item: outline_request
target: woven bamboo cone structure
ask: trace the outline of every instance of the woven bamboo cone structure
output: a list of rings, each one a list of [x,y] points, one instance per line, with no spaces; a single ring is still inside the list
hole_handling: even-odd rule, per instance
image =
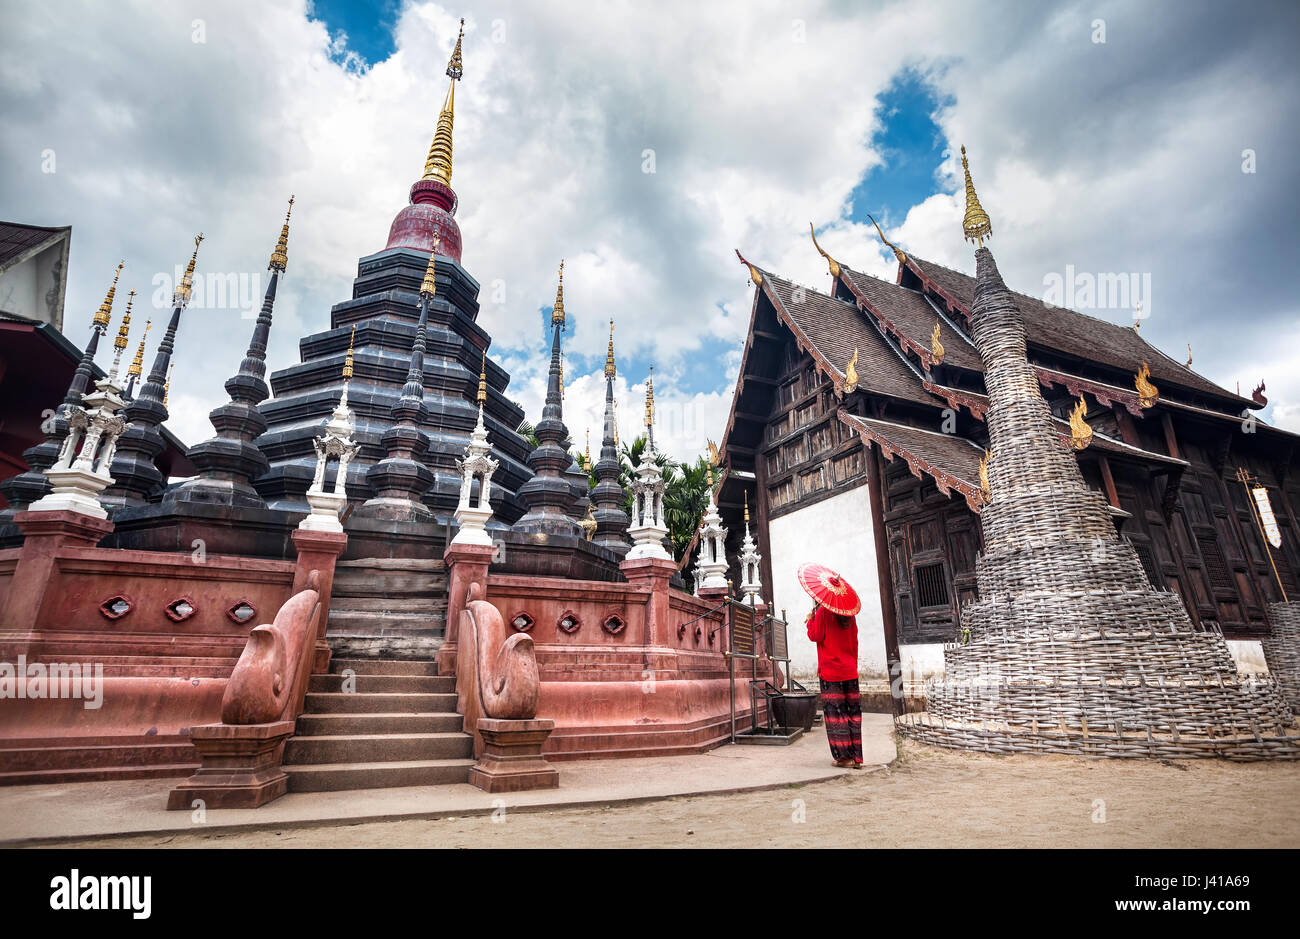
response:
[[[1261,642],[1270,674],[1275,677],[1294,713],[1300,714],[1300,601],[1274,603],[1269,605],[1270,636]]]
[[[1002,753],[1057,753],[1101,757],[1269,759],[1300,759],[1300,731],[1278,684],[1269,677],[1242,679],[1221,633],[1194,628],[1177,594],[1152,587],[1131,544],[1117,533],[1103,497],[1085,484],[1073,453],[1059,443],[1048,406],[1027,356],[1023,318],[982,239],[989,234],[988,219],[976,199],[967,173],[967,236],[980,239],[970,330],[984,364],[990,404],[987,416],[992,455],[987,464],[989,498],[981,513],[985,549],[977,561],[978,600],[963,609],[962,625],[970,640],[945,647],[945,676],[926,685],[926,712],[900,716],[897,728],[906,736],[939,746]]]

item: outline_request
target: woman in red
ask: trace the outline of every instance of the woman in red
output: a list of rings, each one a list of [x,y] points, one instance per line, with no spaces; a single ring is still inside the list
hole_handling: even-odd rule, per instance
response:
[[[836,614],[818,604],[806,621],[808,637],[817,645],[822,704],[827,735],[835,766],[859,769],[864,765],[861,738],[861,704],[857,665],[857,629],[855,617]]]

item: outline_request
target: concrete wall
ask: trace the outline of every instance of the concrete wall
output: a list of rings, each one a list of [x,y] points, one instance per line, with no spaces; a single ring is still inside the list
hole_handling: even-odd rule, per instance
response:
[[[859,671],[864,684],[888,681],[875,546],[871,523],[869,492],[865,484],[841,494],[772,520],[769,524],[769,543],[765,547],[771,558],[773,581],[772,586],[777,615],[785,608],[790,623],[789,641],[794,677],[815,677],[817,664],[815,644],[808,640],[803,623],[813,604],[798,583],[796,571],[803,562],[821,562],[841,574],[858,591],[863,607],[857,618],[859,630]]]
[[[54,325],[58,329],[62,329],[62,308],[58,289],[59,275],[56,265],[62,255],[62,241],[57,243],[0,274],[0,310]]]

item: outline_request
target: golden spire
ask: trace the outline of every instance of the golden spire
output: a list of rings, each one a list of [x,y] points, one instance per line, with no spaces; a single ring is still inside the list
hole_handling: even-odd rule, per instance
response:
[[[1089,446],[1093,436],[1093,430],[1085,419],[1087,407],[1085,398],[1080,394],[1078,404],[1069,412],[1069,422],[1071,429],[1071,444],[1074,450],[1082,450]]]
[[[653,426],[654,410],[653,365],[650,365],[650,373],[647,379],[646,384],[645,415],[645,425],[648,429]]]
[[[143,359],[147,337],[147,334],[151,327],[151,319],[147,319],[144,334],[143,334],[134,357],[128,369],[128,376],[140,377],[142,375]]]
[[[268,269],[284,272],[287,265],[287,240],[289,232],[289,224],[294,198],[291,194],[286,215],[278,241],[271,255]]]
[[[433,236],[433,244],[423,281],[419,292],[421,297],[433,298],[436,294],[436,258],[437,250],[440,245],[440,236],[436,231]]]
[[[1189,342],[1187,345],[1188,357],[1184,367],[1190,368],[1192,364],[1193,358],[1192,353],[1192,349]]]
[[[560,325],[562,328],[565,324],[565,314],[563,298],[563,280],[564,260],[562,259],[559,269],[559,277],[556,296],[552,314],[552,325]]]
[[[940,340],[941,329],[940,323],[936,320],[931,336],[931,351],[935,364],[942,364],[945,356],[946,352]]]
[[[970,173],[964,144],[961,148],[963,170],[965,175],[966,211],[963,220],[963,231],[965,238],[981,247],[984,239],[991,236],[991,220],[980,204],[974,188]]]
[[[564,379],[565,375],[564,362],[564,354],[562,349],[560,355],[559,387],[559,392],[562,397],[564,394]]]
[[[435,133],[424,169],[423,180],[436,180],[450,187],[453,168],[452,145],[452,134],[454,119],[454,94],[456,81],[460,79],[463,73],[462,48],[464,19],[462,19],[458,38],[446,71],[451,80],[443,108],[439,116]]]
[[[856,390],[859,381],[859,377],[855,366],[859,356],[859,350],[855,347],[854,353],[851,359],[847,362],[845,370],[845,382],[844,389],[845,393],[851,393]]]
[[[744,522],[747,530],[750,522],[750,517],[748,503],[748,495],[747,490],[744,493]]]
[[[822,249],[816,238],[813,225],[810,221],[810,232],[814,246],[818,252],[823,258],[827,260],[830,273],[833,278],[838,278],[840,275],[840,267],[836,261]]]
[[[614,418],[615,416],[614,425],[614,434],[615,448],[618,449],[620,445],[619,440],[619,435],[617,417],[618,404],[616,398],[613,402]]]
[[[991,491],[988,474],[988,465],[993,456],[991,449],[986,448],[984,455],[981,459],[979,466],[979,478],[985,504],[991,503]]]
[[[1140,408],[1150,408],[1159,400],[1159,391],[1149,380],[1151,373],[1146,359],[1142,359],[1140,369],[1135,375],[1135,388],[1138,394]]]
[[[610,330],[604,374],[608,378],[612,378],[616,377],[616,368],[615,364],[613,336],[614,332],[614,321],[611,317],[610,324]]]
[[[706,479],[711,498],[714,485],[713,468],[710,464],[706,469]]]
[[[115,295],[115,291],[121,271],[124,265],[124,261],[120,261],[116,269],[112,283],[103,302],[94,316],[93,321],[93,326],[98,327],[102,330],[107,327],[111,318],[111,313]]]
[[[590,429],[589,426],[586,430],[586,440],[584,454],[584,468],[590,469],[591,465],[590,442]]]
[[[174,294],[173,301],[176,305],[187,305],[192,295],[193,278],[198,248],[204,238],[203,233],[199,233],[195,238],[195,247],[185,272]]]
[[[170,379],[174,370],[175,363],[173,360],[169,366],[167,377],[164,386],[164,393],[162,401],[163,406],[166,407],[168,403],[168,399],[170,384]]]
[[[130,290],[128,296],[128,300],[127,307],[122,320],[120,324],[118,333],[114,341],[114,348],[119,351],[123,350],[127,347],[128,343],[131,309],[136,291]]]
[[[485,403],[487,395],[486,392],[486,350],[482,354],[482,361],[478,387],[476,398],[477,403],[481,405]]]
[[[345,358],[345,362],[342,371],[342,376],[345,381],[349,381],[353,377],[354,369],[354,343],[355,339],[356,325],[353,323],[349,344]]]
[[[897,260],[901,263],[906,261],[906,257],[905,253],[885,237],[877,221],[870,214],[868,215],[876,229],[881,240],[885,244],[892,250]]]

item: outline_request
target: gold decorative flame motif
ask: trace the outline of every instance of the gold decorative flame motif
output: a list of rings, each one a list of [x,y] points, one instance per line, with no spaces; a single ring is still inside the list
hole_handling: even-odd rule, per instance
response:
[[[854,353],[851,359],[847,362],[845,370],[845,382],[844,389],[846,393],[851,393],[856,390],[859,380],[856,364],[859,356],[859,350],[855,347]]]
[[[988,465],[993,456],[991,449],[986,449],[979,465],[979,476],[981,489],[983,494],[985,503],[992,503],[991,492],[988,475]]]
[[[709,464],[715,467],[720,465],[721,461],[721,455],[717,444],[710,439],[706,441],[708,454]]]
[[[1071,445],[1076,451],[1080,451],[1089,446],[1093,436],[1093,430],[1085,419],[1087,408],[1086,401],[1081,393],[1078,403],[1069,413],[1069,422],[1071,430]]]
[[[840,267],[836,261],[822,248],[817,241],[812,223],[810,221],[810,233],[815,247],[818,252],[828,263],[829,270],[832,277],[837,278],[840,276]]]
[[[940,323],[936,320],[931,337],[931,350],[933,358],[935,364],[942,364],[946,353],[944,348],[940,341]]]
[[[991,220],[979,202],[971,177],[964,144],[961,148],[962,162],[965,178],[966,209],[963,221],[963,234],[967,240],[981,247],[984,239],[991,236]]]
[[[1138,394],[1140,408],[1150,408],[1159,400],[1159,391],[1149,380],[1151,374],[1147,361],[1143,358],[1140,369],[1135,375],[1135,388]]]
[[[869,214],[867,215],[875,227],[882,242],[892,250],[897,260],[901,263],[906,261],[906,254],[885,237],[877,221]]]

